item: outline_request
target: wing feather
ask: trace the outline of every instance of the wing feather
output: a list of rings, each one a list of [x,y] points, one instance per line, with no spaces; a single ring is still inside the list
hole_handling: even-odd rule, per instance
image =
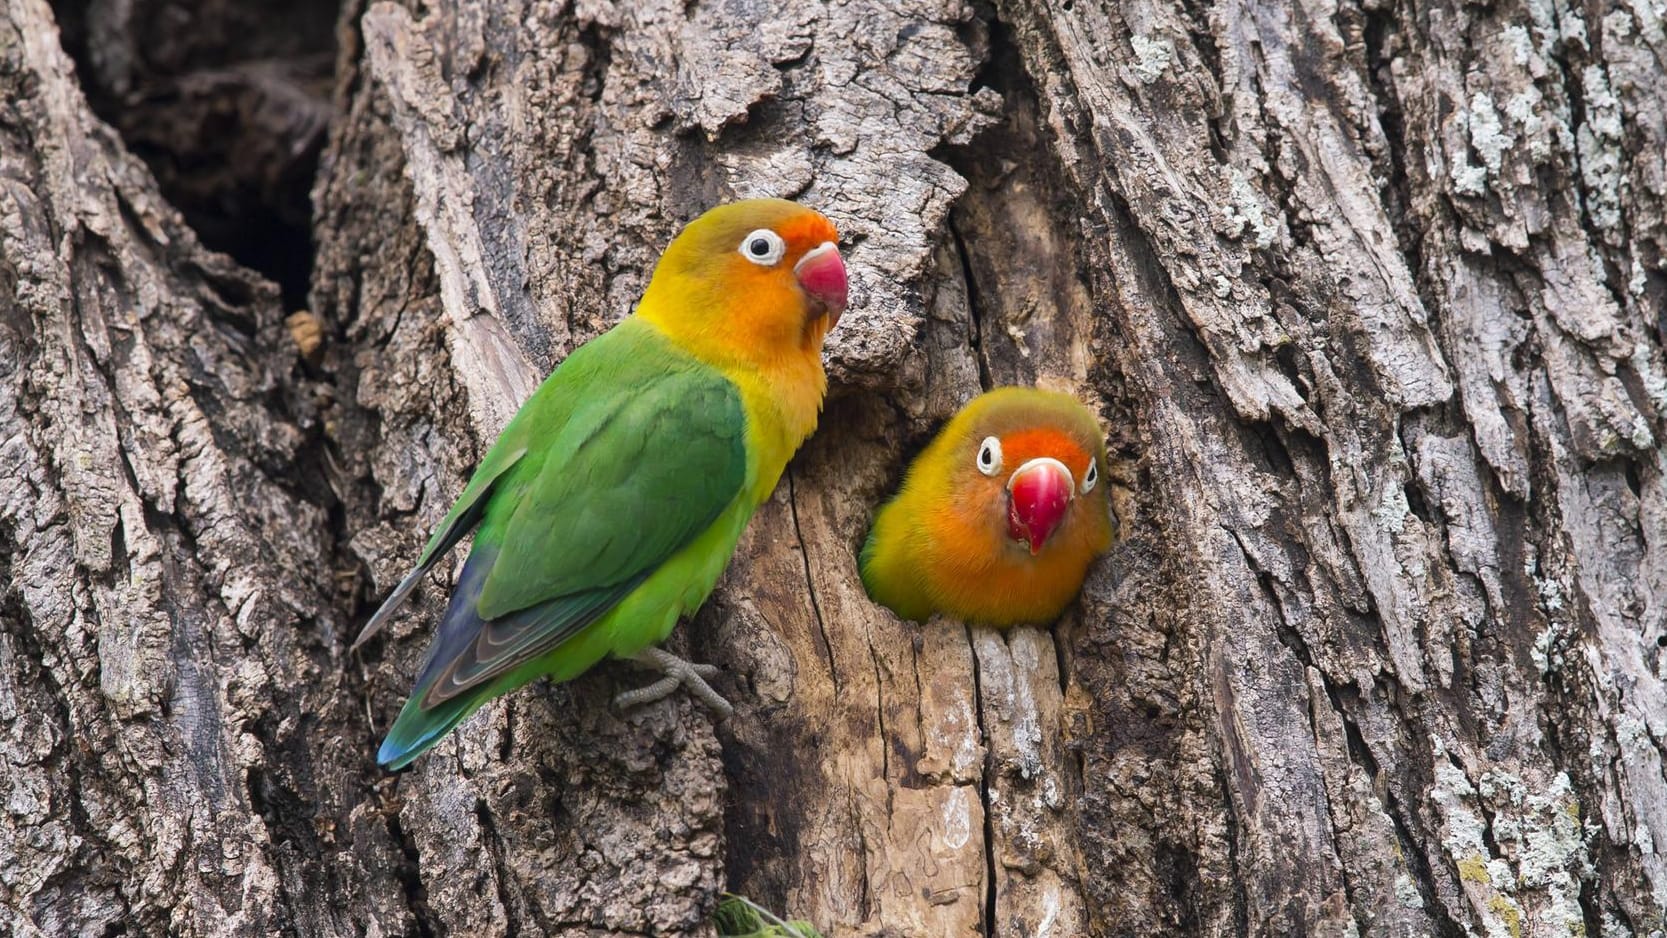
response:
[[[432,709],[474,691],[546,654],[608,612],[674,554],[707,530],[744,491],[746,483],[745,419],[738,391],[722,374],[678,351],[650,327],[638,330],[630,345],[616,341],[609,368],[587,353],[619,333],[618,329],[575,353],[536,393],[574,396],[559,425],[541,424],[542,439],[500,482],[481,521],[480,533],[416,686],[422,689],[420,709]]]
[[[513,467],[525,453],[525,446],[513,446],[500,453],[495,448],[477,469],[470,482],[431,537],[417,563],[396,586],[362,629],[349,650],[354,651],[379,632],[402,606],[414,589],[440,558],[446,554],[479,522],[499,478]]]

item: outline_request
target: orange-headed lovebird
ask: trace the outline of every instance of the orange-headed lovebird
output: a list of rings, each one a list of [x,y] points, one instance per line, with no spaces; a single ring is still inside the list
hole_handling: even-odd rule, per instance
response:
[[[1104,437],[1092,413],[1067,394],[1011,386],[982,394],[959,412],[910,466],[900,492],[878,511],[860,558],[861,577],[870,597],[905,619],[923,621],[940,612],[974,623],[1003,627],[1023,623],[1043,624],[1056,618],[1079,592],[1090,563],[1110,546],[1114,532],[1105,487],[1099,484],[1105,457]]]
[[[395,770],[408,764],[482,704],[546,674],[558,682],[573,679],[608,655],[650,664],[667,674],[651,688],[620,695],[621,705],[657,699],[683,684],[721,712],[729,707],[704,681],[716,669],[688,663],[658,648],[681,617],[701,606],[723,571],[747,522],[817,422],[827,384],[820,355],[824,338],[847,305],[847,280],[834,225],[817,212],[783,200],[757,199],[716,207],[689,224],[667,247],[633,315],[570,354],[512,417],[408,574],[367,624],[356,646],[380,628],[428,570],[473,528],[475,540],[413,690],[379,750],[378,762]]]

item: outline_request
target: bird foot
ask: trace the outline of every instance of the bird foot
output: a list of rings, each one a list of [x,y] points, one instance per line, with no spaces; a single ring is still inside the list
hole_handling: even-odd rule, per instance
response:
[[[707,680],[718,676],[722,671],[715,665],[689,662],[661,648],[648,648],[629,659],[662,672],[665,676],[645,687],[620,693],[614,699],[615,706],[624,709],[654,702],[663,699],[681,686],[712,710],[726,718],[733,713],[733,706],[709,686]]]

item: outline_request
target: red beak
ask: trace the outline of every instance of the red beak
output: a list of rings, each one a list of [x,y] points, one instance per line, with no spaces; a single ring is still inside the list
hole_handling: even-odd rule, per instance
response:
[[[846,270],[834,242],[824,242],[817,247],[805,253],[795,266],[794,273],[802,289],[826,310],[830,318],[830,329],[836,326],[841,315],[846,308],[848,297],[848,284]]]
[[[1068,468],[1056,459],[1041,456],[1026,462],[1015,471],[1008,481],[1009,502],[1008,521],[1010,534],[1015,540],[1027,543],[1032,555],[1039,553],[1043,545],[1063,520],[1074,494],[1074,481]]]

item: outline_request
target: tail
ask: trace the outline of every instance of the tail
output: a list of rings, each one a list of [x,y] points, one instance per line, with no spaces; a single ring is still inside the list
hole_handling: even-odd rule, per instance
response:
[[[419,671],[416,684],[380,748],[377,762],[394,771],[409,764],[487,701],[535,678],[541,672],[540,659],[596,620],[643,580],[640,575],[617,585],[565,595],[491,620],[480,619],[477,602],[497,556],[497,548],[477,542],[453,592],[426,662]]]
[[[378,750],[377,760],[380,765],[391,771],[401,770],[430,748],[490,698],[491,694],[479,693],[456,698],[432,709],[424,709],[419,705],[427,688],[419,686],[410,697]]]
[[[492,696],[485,687],[477,687],[439,702],[428,700],[430,688],[441,675],[445,661],[456,654],[456,647],[472,644],[483,624],[475,612],[476,602],[496,556],[496,550],[478,544],[467,561],[441,621],[439,631],[418,674],[417,682],[378,751],[378,763],[394,772],[407,766]]]
[[[433,564],[432,560],[427,563],[422,563],[412,569],[400,582],[363,628],[349,649],[350,653],[355,651],[376,634],[402,605],[420,581],[421,577],[429,571]]]

